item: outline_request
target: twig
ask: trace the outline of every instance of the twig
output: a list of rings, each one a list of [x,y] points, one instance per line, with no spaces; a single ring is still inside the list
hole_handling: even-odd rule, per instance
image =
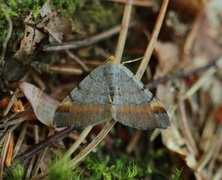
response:
[[[169,0],[164,0],[162,5],[160,11],[159,15],[158,15],[156,23],[152,32],[151,39],[148,45],[146,50],[142,61],[140,65],[136,74],[136,77],[139,79],[141,79],[145,71],[151,56],[155,46],[157,40],[158,34],[159,36],[160,29],[162,25],[165,15]]]
[[[28,123],[24,123],[22,127],[22,129],[20,133],[16,144],[14,148],[12,159],[14,159],[17,155],[21,147],[22,143],[24,139],[27,128]]]
[[[13,131],[21,124],[19,123],[13,126],[10,126],[3,134],[1,137],[2,139],[2,143],[0,144],[3,144],[0,158],[0,179],[2,179],[3,167],[3,166],[5,162],[5,157],[8,149],[10,137],[11,136]]]
[[[209,169],[208,167],[209,171],[208,171],[209,173],[207,174],[211,175],[208,177],[212,177],[214,167],[217,166],[216,161],[220,155],[220,153],[222,146],[222,128],[221,124],[219,124],[216,130],[217,136],[217,145],[214,152],[211,160],[209,164]]]
[[[58,166],[60,165],[62,161],[66,160],[78,147],[84,140],[90,131],[91,131],[92,127],[93,126],[88,126],[90,127],[85,128],[82,133],[81,133],[79,137],[75,142],[69,149],[61,159],[56,162],[55,162],[54,166]],[[48,169],[47,169],[42,172],[41,173],[41,174],[34,176],[33,179],[39,179],[47,175],[48,171]]]
[[[126,3],[123,17],[121,27],[121,29],[117,45],[115,53],[115,56],[118,62],[122,61],[121,60],[121,58],[123,53],[124,45],[125,47],[126,38],[129,26],[130,16],[132,9],[132,4],[133,0],[130,0],[126,1]]]
[[[38,173],[40,166],[41,168],[41,163],[44,159],[45,156],[48,149],[48,147],[44,149],[43,152],[41,152],[38,156],[34,167],[32,173],[32,175],[36,175]],[[50,136],[54,134],[55,130],[54,128],[51,128],[48,136]]]
[[[87,73],[89,70],[89,69],[82,60],[81,60],[76,56],[69,50],[65,49],[67,50],[65,50],[67,54],[79,64],[83,67],[83,68]],[[54,35],[50,30],[51,29],[49,29],[45,27],[45,28],[49,33],[50,34],[54,37],[54,39],[60,43],[62,42],[55,36]]]
[[[158,84],[163,83],[172,79],[177,79],[187,77],[193,74],[197,74],[207,70],[208,69],[212,67],[214,67],[218,68],[217,63],[215,63],[219,60],[218,59],[209,64],[205,66],[191,70],[187,72],[182,71],[178,73],[172,74],[159,79],[149,83],[149,84],[146,85],[146,88],[151,89],[155,88]]]
[[[10,98],[10,102],[8,104],[7,108],[4,110],[3,115],[4,116],[6,116],[11,108],[14,102],[17,98],[18,94],[18,93],[21,91],[17,88],[14,93],[11,99]]]
[[[133,1],[133,6],[139,6],[148,7],[152,7],[154,4],[154,2],[152,1],[136,0]],[[104,1],[108,1],[120,3],[126,3],[126,0],[106,0]]]
[[[185,108],[184,101],[182,100],[180,100],[179,105],[180,112],[181,114],[182,126],[182,130],[184,133],[184,134],[186,141],[185,140],[188,149],[193,156],[196,157],[198,154],[199,153],[193,136],[192,135],[189,125],[187,119],[188,121],[188,119],[185,112]]]
[[[92,126],[88,126],[90,127],[85,128],[79,136],[77,140],[75,142],[69,149],[65,154],[63,158],[64,159],[65,159],[70,156],[72,155],[72,154],[79,146],[84,140],[91,130],[92,128]]]
[[[73,127],[69,127],[61,131],[54,135],[50,136],[46,139],[43,141],[33,146],[29,149],[23,153],[18,157],[16,159],[19,163],[23,164],[24,162],[30,158],[35,154],[39,152],[45,148],[54,144],[60,141],[66,137],[76,128]]]
[[[104,127],[101,131],[87,147],[82,151],[73,159],[69,162],[68,163],[66,169],[67,167],[67,171],[69,169],[73,169],[73,167],[75,167],[77,163],[78,163],[83,159],[84,159],[86,155],[87,155],[100,143],[109,132],[115,124],[115,121],[114,120],[110,120]]]
[[[57,51],[71,49],[76,49],[91,45],[96,43],[102,40],[110,37],[116,34],[120,31],[120,26],[116,26],[116,27],[110,29],[98,35],[96,35],[90,38],[78,41],[73,41],[64,43],[56,44],[55,44],[44,46],[43,50],[46,51]],[[132,22],[131,24],[130,22],[130,27],[132,27],[138,24],[137,22]]]
[[[18,124],[28,119],[26,118],[28,117],[20,117],[22,118],[18,118],[7,122],[2,124],[0,124],[0,128],[2,128],[17,124]]]
[[[12,132],[10,131],[6,131],[7,134],[6,134],[4,143],[2,147],[0,161],[0,179],[3,179],[3,169],[5,161],[8,148],[10,140],[10,139]]]
[[[222,66],[222,57],[221,57],[215,61],[214,66],[212,66],[205,72],[204,73],[197,81],[194,85],[190,87],[188,91],[187,91],[183,94],[182,98],[185,99],[190,96],[192,95],[201,87],[212,78],[215,73],[217,72],[218,68],[221,68]]]
[[[126,151],[129,155],[135,148],[142,135],[142,131],[141,130],[137,130],[133,137],[132,138],[132,139],[128,145],[127,144]]]
[[[83,74],[83,70],[78,68],[70,67],[66,67],[56,66],[44,64],[33,64],[33,66],[41,70],[42,71],[53,73],[69,74],[70,75],[81,75]]]

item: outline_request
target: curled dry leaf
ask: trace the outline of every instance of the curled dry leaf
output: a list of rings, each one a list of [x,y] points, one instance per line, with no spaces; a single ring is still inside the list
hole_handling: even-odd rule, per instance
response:
[[[29,55],[32,55],[35,51],[37,47],[37,46],[40,42],[46,35],[42,32],[40,30],[41,28],[41,26],[40,22],[37,26],[36,24],[32,19],[32,13],[30,13],[26,18],[24,21],[25,27],[24,35],[22,39],[20,44],[20,48],[15,54],[13,57],[19,59],[23,58]]]
[[[48,126],[52,126],[52,122],[55,110],[60,103],[56,100],[52,98],[41,90],[35,86],[29,83],[25,82],[19,82],[19,84],[18,84],[20,89],[24,94],[29,101],[37,118],[44,124]]]
[[[51,10],[51,6],[49,1],[45,3],[39,11],[39,17],[43,18],[41,22],[36,22],[33,17],[33,13],[31,11],[30,13],[24,20],[25,28],[24,35],[21,41],[20,45],[20,49],[15,53],[13,57],[19,59],[24,58],[29,55],[33,55],[38,45],[41,41],[42,39],[46,37],[46,35],[43,31],[43,28],[50,17]]]
[[[162,131],[161,132],[163,144],[172,151],[177,153],[181,155],[185,158],[187,166],[191,168],[191,169],[195,169],[195,168],[197,165],[197,161],[194,155],[189,152],[185,145],[186,144],[184,139],[178,129],[175,124],[175,122],[171,121],[171,126],[168,130]]]
[[[50,1],[45,2],[39,11],[39,15],[40,21],[38,18],[38,21],[33,18],[33,14],[32,12],[26,17],[24,21],[25,27],[24,35],[22,39],[20,45],[20,49],[15,53],[14,58],[20,59],[25,57],[29,55],[33,55],[42,39],[48,36],[47,33],[49,34],[49,40],[51,43],[56,42],[61,42],[65,40],[69,40],[73,38],[72,31],[72,26],[71,22],[68,18],[64,17],[61,17],[55,10],[54,12],[51,4]],[[44,30],[48,31],[45,34]]]
[[[72,27],[71,20],[67,17],[63,17],[59,15],[60,14],[55,11],[53,11],[53,8],[50,2],[51,1],[49,1],[45,3],[40,10],[40,13],[42,17],[49,16],[51,13],[51,16],[48,23],[43,26],[44,30],[49,33],[49,39],[50,43],[56,43],[66,41],[73,39],[72,31]]]

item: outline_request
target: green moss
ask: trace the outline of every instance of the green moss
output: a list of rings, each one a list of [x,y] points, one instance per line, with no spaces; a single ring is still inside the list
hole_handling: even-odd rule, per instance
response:
[[[49,168],[49,173],[47,177],[47,180],[53,180],[57,179],[62,180],[81,179],[82,179],[82,174],[77,171],[67,171],[66,168],[68,160],[66,160],[62,161],[59,165],[59,167],[54,165],[53,163]]]
[[[65,10],[65,15],[69,15],[75,13],[75,12],[77,9],[81,9],[83,7],[84,3],[84,1],[82,0],[67,0],[63,1],[59,0],[53,0],[52,3],[53,1],[53,5],[55,9],[65,9],[66,11]]]
[[[124,158],[115,159],[117,160],[114,162],[110,162],[112,161],[109,156],[107,156],[104,158],[100,158],[94,154],[92,153],[89,155],[88,155],[85,162],[86,166],[86,170],[89,170],[91,175],[90,175],[89,179],[114,179],[123,179],[121,180],[128,179],[132,179],[138,177],[138,172],[140,168],[133,162],[126,161],[128,160]]]
[[[5,180],[22,180],[24,175],[24,169],[20,164],[16,163],[15,165],[9,168],[9,171],[4,177]]]
[[[113,6],[109,6],[105,3],[95,2],[80,0],[67,0],[63,1],[57,0],[51,0],[52,4],[55,10],[55,11],[59,10],[60,14],[67,17],[72,20],[73,24],[72,25],[73,33],[76,39],[88,37],[92,34],[98,33],[103,29],[110,27],[119,22],[117,19],[121,19],[119,18],[111,17],[112,11]],[[28,0],[22,0],[14,1],[16,0],[11,0],[7,2],[0,0],[0,5],[5,9],[11,20],[13,25],[13,30],[12,35],[8,44],[8,49],[15,51],[18,50],[21,39],[23,35],[24,29],[24,25],[23,21],[31,11],[33,16],[33,20],[37,22],[41,22],[42,18],[39,14],[39,10],[41,7],[47,0],[34,0],[36,1]],[[6,18],[4,13],[0,10],[0,45],[4,42],[6,35],[8,31],[9,24]],[[117,11],[119,12],[115,12],[115,16],[122,17],[122,11]],[[117,8],[122,10],[122,7],[121,7]]]
[[[8,45],[9,49],[13,48],[18,41],[20,41],[23,34],[22,32],[24,31],[23,21],[30,11],[30,9],[33,13],[35,18],[35,16],[37,16],[39,10],[39,6],[43,4],[46,0],[37,0],[33,1],[29,0],[17,0],[19,1],[10,0],[6,2],[2,0],[0,0],[0,4],[1,8],[4,8],[5,12],[9,15],[12,22],[13,28],[12,36]],[[4,42],[6,35],[8,31],[9,24],[3,11],[0,11],[0,44],[2,44]]]
[[[182,171],[183,169],[178,170],[180,169],[175,169],[175,171],[173,175],[171,176],[170,180],[180,180],[181,178]]]

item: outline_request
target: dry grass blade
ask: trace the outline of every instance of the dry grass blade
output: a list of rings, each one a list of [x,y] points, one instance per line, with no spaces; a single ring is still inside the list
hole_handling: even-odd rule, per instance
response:
[[[116,26],[106,31],[101,33],[101,34],[93,36],[90,38],[84,40],[71,42],[65,43],[63,43],[56,45],[57,44],[53,45],[45,46],[44,49],[46,51],[57,51],[71,49],[76,49],[87,46],[94,44],[102,40],[110,37],[118,33],[120,33],[119,32],[121,28],[120,26]],[[136,22],[132,22],[134,23],[130,23],[130,27],[135,25],[138,23]]]
[[[6,109],[4,110],[3,115],[4,116],[6,116],[11,108],[14,102],[16,101],[18,93],[19,93],[19,89],[16,89],[16,90],[11,99],[10,100],[10,101]]]
[[[17,156],[23,142],[27,128],[27,125],[29,124],[25,123],[22,128],[22,131],[20,132],[18,140],[16,144],[15,145],[12,159],[13,159]]]
[[[83,68],[87,73],[89,70],[89,69],[82,60],[81,60],[69,50],[65,50],[67,54],[79,64],[83,67]],[[50,34],[51,34],[58,43],[61,43],[61,41],[55,36],[54,35],[48,28],[46,28],[49,33]]]
[[[149,7],[154,5],[154,2],[150,1],[138,0],[134,0],[133,3],[134,6],[140,6]],[[107,0],[105,1],[109,1],[121,3],[126,3],[126,0]]]
[[[158,37],[165,15],[169,0],[164,0],[160,10],[160,12],[157,19],[156,23],[152,32],[151,39],[144,54],[143,59],[136,74],[136,76],[139,78],[137,79],[141,79],[144,73],[149,61],[152,54]]]
[[[20,156],[16,158],[16,162],[17,161],[22,164],[34,155],[47,147],[58,142],[68,136],[74,129],[73,127],[69,127],[59,132],[58,133],[48,137],[48,138],[35,145],[21,154],[20,155]]]
[[[188,148],[191,154],[195,157],[198,155],[198,149],[196,145],[195,141],[192,135],[190,128],[188,124],[188,117],[186,116],[185,109],[184,101],[180,101],[179,104],[180,114],[181,112],[182,128],[183,126],[182,130],[184,133],[184,134],[186,141],[185,141]]]
[[[85,128],[79,136],[78,138],[72,146],[70,147],[62,158],[54,164],[54,166],[58,166],[58,168],[61,163],[62,162],[72,155],[79,146],[85,139],[87,135],[88,135],[92,128],[92,126],[88,126],[90,127]],[[36,176],[35,178],[37,178],[37,179],[41,177],[43,177],[47,175],[48,171],[47,170],[43,172],[42,172],[40,176]]]
[[[5,136],[5,140],[3,146],[2,144],[2,148],[0,160],[0,179],[3,179],[3,174],[4,174],[3,170],[6,157],[8,148],[9,146],[11,135],[11,131],[7,131],[7,134]]]
[[[118,62],[120,63],[123,52],[124,46],[125,46],[126,38],[129,26],[130,17],[132,9],[132,4],[133,0],[127,0],[126,3],[124,12],[121,26],[121,29],[117,45],[116,49],[115,56]]]
[[[108,122],[101,131],[95,138],[84,150],[68,163],[67,167],[67,171],[68,170],[74,169],[72,168],[74,167],[90,153],[104,138],[109,132],[115,124],[115,122],[116,121],[112,120]]]

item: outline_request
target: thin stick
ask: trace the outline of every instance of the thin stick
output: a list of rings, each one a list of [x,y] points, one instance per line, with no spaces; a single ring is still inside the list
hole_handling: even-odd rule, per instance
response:
[[[57,161],[54,165],[56,166],[60,164],[61,164],[62,161],[63,161],[72,155],[73,153],[79,146],[84,140],[91,130],[93,126],[88,126],[90,127],[85,128],[79,136],[77,140],[75,142],[69,149],[61,159],[61,160]],[[42,172],[45,173],[47,172]]]
[[[13,104],[17,98],[18,94],[18,93],[21,91],[17,88],[14,93],[11,99],[10,98],[10,102],[9,102],[7,107],[3,112],[3,116],[6,116],[11,108]]]
[[[14,148],[12,159],[14,159],[17,155],[20,149],[25,136],[26,131],[28,123],[24,123],[22,127],[22,129],[20,133],[16,144]]]
[[[132,9],[132,4],[133,0],[128,0],[126,3],[123,17],[122,22],[120,34],[118,41],[117,47],[116,49],[115,56],[118,62],[122,61],[121,60],[122,54],[123,54],[123,50],[125,45],[126,39],[127,34],[129,25],[131,11]]]
[[[138,0],[134,0],[133,5],[136,6],[151,7],[155,5],[154,2],[155,1],[150,1]],[[108,1],[120,3],[126,3],[126,0],[105,0]]]
[[[184,100],[192,95],[199,89],[207,83],[205,82],[210,82],[211,80],[211,79],[216,72],[217,70],[217,68],[213,67],[209,69],[197,80],[199,81],[195,82],[195,84],[190,87],[188,91],[187,91],[183,94],[182,99]]]
[[[150,43],[148,45],[142,61],[140,65],[136,74],[136,77],[139,79],[141,79],[145,71],[151,56],[155,46],[157,40],[158,34],[159,36],[160,29],[162,25],[165,15],[169,0],[164,0],[160,10],[160,12],[158,16],[157,20],[152,33]]]
[[[71,49],[76,49],[88,46],[96,43],[104,39],[106,39],[116,34],[120,31],[121,27],[120,26],[116,26],[102,33],[83,40],[77,41],[66,42],[64,43],[55,44],[44,46],[43,50],[46,51],[57,51]],[[134,22],[130,23],[129,27],[132,27],[138,24],[138,22]]]
[[[132,138],[129,144],[127,145],[126,150],[126,151],[129,155],[135,148],[142,135],[142,131],[141,130],[137,130],[133,137]]]
[[[9,132],[8,130],[7,133],[4,144],[3,145],[1,152],[0,163],[0,179],[4,179],[2,178],[3,176],[3,169],[6,156],[10,140],[11,134],[10,130]]]
[[[101,131],[89,145],[73,159],[67,164],[67,170],[70,169],[71,169],[78,163],[86,157],[86,155],[87,155],[100,143],[109,132],[115,124],[115,121],[114,120],[110,120],[104,127]]]
[[[146,88],[151,89],[155,88],[158,84],[168,81],[172,79],[177,79],[187,77],[193,74],[198,74],[211,68],[214,67],[218,69],[220,66],[216,65],[218,64],[217,61],[222,61],[219,59],[216,60],[202,67],[191,70],[186,72],[184,71],[178,73],[172,74],[156,80],[154,82],[150,82],[147,86],[146,84]]]
[[[2,128],[17,124],[21,123],[22,122],[27,120],[27,117],[23,117],[19,118],[6,122],[2,124],[0,124],[0,128]]]
[[[67,54],[79,64],[83,67],[84,70],[88,72],[89,70],[89,69],[81,59],[80,59],[76,56],[69,50],[65,50]],[[50,30],[51,29],[49,29],[45,27],[45,30],[46,28],[50,35],[51,34],[55,39],[55,40],[59,42],[60,43],[62,42],[55,36],[54,35]]]
[[[63,158],[67,158],[67,157],[71,156],[71,155],[78,147],[84,140],[91,130],[92,128],[92,126],[88,126],[90,127],[85,128],[82,132],[78,138],[75,142],[65,154]]]
[[[41,142],[31,147],[31,149],[29,149],[23,153],[17,158],[16,159],[19,163],[23,164],[24,162],[30,158],[35,154],[41,151],[45,148],[60,141],[66,137],[76,128],[73,127],[69,127],[52,136],[49,136],[48,138]]]
[[[35,165],[32,171],[32,175],[36,175],[38,172],[42,164],[40,163],[43,162],[45,155],[46,157],[46,152],[48,151],[48,147],[44,149],[43,152],[42,152],[39,154],[35,163]],[[51,128],[49,133],[48,136],[50,136],[54,134],[55,130],[54,128]]]
[[[193,156],[197,156],[198,154],[198,149],[195,142],[194,137],[193,137],[187,120],[188,120],[187,116],[185,112],[185,107],[184,102],[185,101],[181,100],[179,102],[179,109],[181,114],[182,126],[183,127],[182,130],[184,133],[186,141],[187,148],[188,148],[190,152]]]

